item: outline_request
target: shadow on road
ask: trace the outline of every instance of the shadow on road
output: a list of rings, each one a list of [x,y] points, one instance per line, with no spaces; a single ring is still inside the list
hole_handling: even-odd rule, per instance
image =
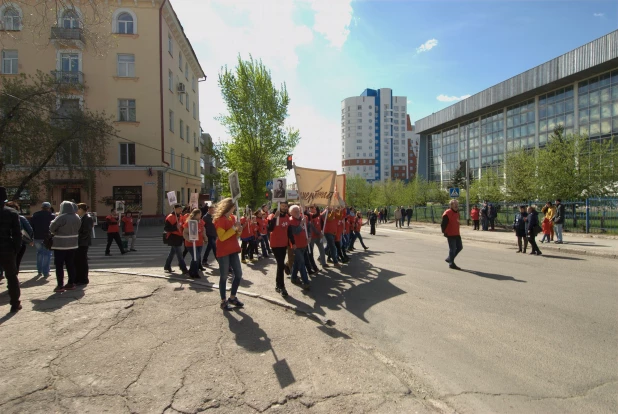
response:
[[[478,271],[473,270],[461,269],[462,272],[469,273],[480,277],[487,278],[500,281],[512,281],[516,282],[527,283],[527,281],[514,278],[510,276],[508,276],[497,274]]]
[[[586,259],[575,257],[559,256],[543,254],[542,253],[541,257],[553,259],[574,260],[577,261],[587,260]]]
[[[85,295],[85,291],[82,289],[76,289],[76,290],[59,293],[54,293],[42,300],[38,299],[34,299],[31,301],[33,305],[33,310],[40,312],[51,312],[55,311],[72,302],[78,301]]]

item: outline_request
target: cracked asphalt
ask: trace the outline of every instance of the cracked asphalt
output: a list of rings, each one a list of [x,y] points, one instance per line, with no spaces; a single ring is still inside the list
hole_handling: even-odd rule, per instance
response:
[[[517,255],[513,246],[467,241],[457,263],[464,271],[452,271],[445,265],[446,245],[444,238],[421,231],[399,232],[379,227],[377,237],[365,236],[370,251],[352,253],[352,262],[341,270],[325,269],[314,277],[310,293],[289,285],[290,297],[284,300],[274,293],[274,260],[264,260],[244,267],[243,296],[246,308],[223,314],[218,306],[217,271],[208,270],[197,284],[178,275],[167,279],[159,266],[93,272],[89,288],[53,295],[54,281],[35,277],[32,273],[21,274],[23,311],[0,319],[0,413],[195,413],[207,411],[226,413],[268,412],[363,413],[486,413],[618,413],[618,287],[615,260],[547,252],[541,257]],[[0,294],[0,316],[8,308],[6,291]]]

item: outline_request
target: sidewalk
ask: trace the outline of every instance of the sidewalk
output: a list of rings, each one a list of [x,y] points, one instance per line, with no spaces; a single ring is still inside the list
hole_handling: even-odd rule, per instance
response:
[[[612,236],[594,235],[565,232],[563,235],[564,244],[546,243],[542,244],[538,242],[539,248],[543,251],[550,251],[568,254],[593,256],[614,259],[618,259],[618,238]],[[474,231],[471,226],[461,225],[461,238],[466,240],[502,244],[517,247],[517,240],[513,232],[503,230],[489,231]],[[410,228],[407,228],[407,221],[402,230],[395,227],[394,221],[386,224],[379,224],[377,230],[384,228],[395,231],[422,233],[443,237],[439,224],[420,222],[410,222]],[[540,240],[540,236],[536,238]]]

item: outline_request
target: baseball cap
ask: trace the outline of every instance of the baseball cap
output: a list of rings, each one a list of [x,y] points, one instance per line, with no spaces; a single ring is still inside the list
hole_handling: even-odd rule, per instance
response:
[[[47,202],[43,202],[42,205],[43,208],[51,208],[51,203]]]

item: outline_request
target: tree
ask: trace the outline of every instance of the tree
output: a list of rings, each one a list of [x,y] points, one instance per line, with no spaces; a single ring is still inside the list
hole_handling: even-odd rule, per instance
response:
[[[45,181],[45,177],[42,173],[53,166],[56,178],[77,176],[88,180],[92,184],[95,172],[104,172],[108,146],[112,136],[117,134],[110,118],[103,114],[79,108],[79,101],[62,99],[76,90],[75,86],[56,82],[56,78],[38,72],[36,76],[21,75],[17,78],[0,78],[0,111],[3,115],[0,121],[0,178],[5,185],[17,187],[12,199],[18,200],[24,189],[37,190]],[[61,102],[59,110],[57,101]]]
[[[506,184],[506,199],[513,202],[521,202],[531,200],[536,200],[538,195],[537,162],[537,150],[521,148],[507,153],[505,162]]]
[[[493,168],[486,168],[483,172],[480,179],[476,180],[470,187],[470,203],[478,203],[484,200],[493,201],[501,201],[505,198],[502,193],[502,174],[498,174]]]
[[[458,168],[455,172],[453,177],[450,183],[450,187],[464,189],[466,188],[466,161],[462,161]],[[473,176],[472,171],[468,171],[469,179],[469,183],[471,184],[473,180]]]
[[[372,185],[360,176],[357,175],[346,178],[346,201],[348,205],[357,207],[358,208],[367,208],[373,206],[372,199]]]
[[[256,61],[251,57],[245,62],[239,55],[237,67],[233,70],[223,67],[218,82],[229,114],[219,116],[218,119],[227,129],[232,141],[220,142],[215,147],[217,158],[221,161],[222,187],[229,193],[227,182],[228,175],[233,171],[238,171],[242,197],[242,204],[256,205],[262,202],[266,181],[285,173],[287,154],[292,153],[300,138],[299,131],[284,126],[290,99],[284,83],[279,90],[274,85],[269,71],[260,61]]]

